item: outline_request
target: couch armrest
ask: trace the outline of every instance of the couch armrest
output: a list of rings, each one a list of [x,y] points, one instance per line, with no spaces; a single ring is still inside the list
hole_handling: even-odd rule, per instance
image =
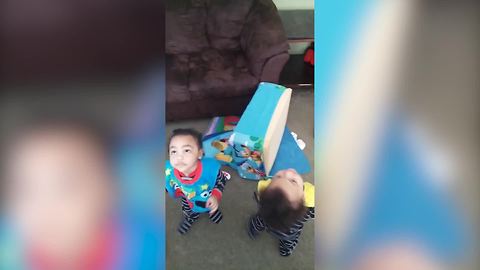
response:
[[[271,0],[256,0],[247,16],[240,38],[240,42],[245,55],[249,63],[249,67],[252,74],[259,79],[262,77],[263,68],[267,59],[271,58],[273,56],[288,52],[289,47],[286,36],[285,31],[283,27],[282,22],[275,5]]]
[[[288,53],[282,53],[274,56],[266,60],[266,61],[263,67],[260,79],[261,82],[268,82],[277,83],[278,85],[279,81],[280,75],[285,65],[289,59],[289,57],[290,57]]]

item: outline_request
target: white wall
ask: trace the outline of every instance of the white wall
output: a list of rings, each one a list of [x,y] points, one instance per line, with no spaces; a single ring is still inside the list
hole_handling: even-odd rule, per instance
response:
[[[314,0],[273,0],[279,10],[293,10],[298,9],[296,10],[305,9],[314,9]]]

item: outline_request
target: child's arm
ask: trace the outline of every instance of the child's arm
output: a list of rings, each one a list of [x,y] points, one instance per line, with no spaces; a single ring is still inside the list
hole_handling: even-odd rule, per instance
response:
[[[226,182],[228,179],[226,173],[225,173],[221,170],[219,170],[219,172],[217,175],[216,183],[212,191],[212,196],[216,198],[218,202],[220,202]]]
[[[165,185],[166,191],[171,197],[176,198],[183,196],[183,193],[179,187],[175,187],[170,184],[169,178],[172,173],[171,169],[166,169],[165,172],[165,177],[166,175],[165,182],[166,182]]]
[[[217,175],[216,182],[214,188],[213,188],[211,196],[207,201],[206,207],[210,209],[210,214],[214,214],[217,210],[219,206],[222,196],[223,192],[226,182],[229,178],[227,173],[226,173],[219,169],[219,173]]]
[[[165,190],[170,196],[174,198],[178,198],[183,196],[183,192],[181,192],[181,189],[177,189],[174,191],[170,191],[172,190],[167,187],[166,186]]]

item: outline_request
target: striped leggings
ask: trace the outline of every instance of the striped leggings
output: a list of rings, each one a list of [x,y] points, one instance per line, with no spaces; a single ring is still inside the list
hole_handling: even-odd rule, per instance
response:
[[[182,210],[184,217],[184,219],[179,226],[178,231],[182,234],[186,233],[191,227],[194,222],[199,218],[200,214],[201,213],[195,212],[193,211],[189,205],[187,199],[183,197],[181,198],[182,204]],[[209,219],[213,222],[217,224],[222,220],[223,216],[220,210],[216,210],[213,214],[209,215]]]
[[[292,240],[279,240],[279,247],[280,255],[283,256],[289,256],[293,251],[297,245],[298,243],[298,239],[299,235],[298,235]]]
[[[293,251],[296,247],[298,243],[298,239],[301,233],[301,227],[292,234],[287,234],[271,229],[267,228],[265,223],[258,215],[254,215],[256,216],[251,217],[248,224],[248,232],[249,236],[253,239],[261,232],[267,229],[267,231],[278,239],[279,239],[279,251],[281,256],[287,256],[291,255]]]

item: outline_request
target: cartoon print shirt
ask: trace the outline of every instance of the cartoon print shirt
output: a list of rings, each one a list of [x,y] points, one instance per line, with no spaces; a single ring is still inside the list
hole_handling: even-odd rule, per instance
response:
[[[167,160],[165,173],[166,175],[166,191],[174,198],[182,197],[186,198],[191,208],[194,212],[202,213],[210,211],[205,205],[210,196],[214,196],[219,202],[221,199],[226,180],[226,176],[220,169],[221,167],[219,162],[211,158],[204,158],[198,162],[197,167],[194,172],[189,175],[185,175],[176,169]]]

